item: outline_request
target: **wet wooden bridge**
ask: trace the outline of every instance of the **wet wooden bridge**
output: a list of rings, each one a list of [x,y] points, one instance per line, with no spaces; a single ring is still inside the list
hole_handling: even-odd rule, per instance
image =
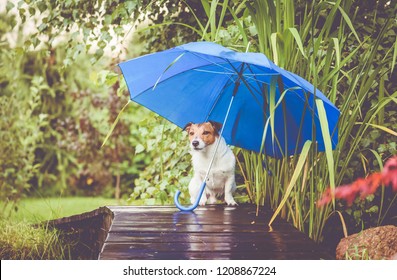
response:
[[[193,212],[182,212],[172,206],[142,207],[108,207],[112,215],[110,226],[103,237],[103,244],[99,253],[99,259],[111,260],[120,259],[126,260],[133,259],[158,259],[162,260],[171,259],[303,259],[309,260],[322,259],[332,259],[331,255],[323,248],[316,244],[305,235],[283,220],[277,218],[270,228],[268,225],[272,212],[262,209],[257,213],[255,205],[243,205],[235,207],[220,205],[199,207]]]
[[[64,240],[69,241],[74,245],[70,250],[72,259],[94,259],[117,260],[141,259],[145,260],[156,259],[162,260],[191,259],[284,259],[299,260],[333,259],[332,255],[284,220],[277,218],[269,228],[268,223],[273,213],[261,207],[258,212],[255,205],[243,205],[232,207],[221,205],[198,207],[194,212],[182,212],[173,206],[114,206],[102,207],[93,211],[65,218],[45,222],[45,225],[59,229]]]

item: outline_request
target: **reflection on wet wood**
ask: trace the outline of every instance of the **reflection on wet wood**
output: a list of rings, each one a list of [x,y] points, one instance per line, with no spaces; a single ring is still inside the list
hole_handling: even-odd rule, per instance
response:
[[[114,214],[114,218],[104,245],[98,259],[159,259],[163,260],[170,259],[331,259],[330,254],[288,223],[280,219],[276,219],[271,228],[267,225],[272,213],[262,208],[257,217],[255,205],[243,205],[235,207],[231,207],[220,205],[200,207],[193,212],[182,212],[173,206],[155,207],[109,207]]]

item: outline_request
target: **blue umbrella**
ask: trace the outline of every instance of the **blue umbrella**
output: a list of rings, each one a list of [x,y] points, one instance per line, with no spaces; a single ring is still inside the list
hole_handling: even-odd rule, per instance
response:
[[[189,122],[200,123],[211,120],[223,123],[221,134],[228,144],[278,158],[299,153],[306,140],[316,140],[318,151],[325,151],[325,146],[315,102],[316,98],[322,100],[326,111],[332,148],[336,146],[338,139],[337,124],[340,112],[324,95],[309,82],[297,75],[278,67],[261,53],[245,53],[237,52],[211,42],[197,42],[183,45],[164,51],[139,57],[119,64],[130,92],[131,100],[148,108],[182,128]],[[187,208],[180,205],[178,199],[180,192],[178,191],[175,197],[176,206],[182,210],[193,210],[198,204],[199,198],[195,205]],[[204,181],[199,199],[205,188]]]

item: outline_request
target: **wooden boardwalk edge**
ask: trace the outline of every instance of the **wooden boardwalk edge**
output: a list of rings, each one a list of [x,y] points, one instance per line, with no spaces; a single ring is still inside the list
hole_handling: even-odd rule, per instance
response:
[[[72,259],[98,259],[99,254],[101,251],[106,239],[114,217],[113,211],[111,211],[108,207],[104,206],[89,212],[58,219],[51,220],[41,223],[41,226],[57,229],[66,243],[73,244],[70,254]]]

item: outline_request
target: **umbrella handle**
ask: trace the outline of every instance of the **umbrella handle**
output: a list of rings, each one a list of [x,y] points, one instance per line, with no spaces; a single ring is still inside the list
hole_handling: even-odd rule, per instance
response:
[[[181,193],[181,191],[177,190],[174,197],[174,202],[177,208],[181,210],[182,211],[193,211],[198,205],[203,193],[206,186],[206,182],[204,181],[200,187],[199,194],[194,204],[188,207],[186,207],[180,204],[179,201],[179,197]]]

